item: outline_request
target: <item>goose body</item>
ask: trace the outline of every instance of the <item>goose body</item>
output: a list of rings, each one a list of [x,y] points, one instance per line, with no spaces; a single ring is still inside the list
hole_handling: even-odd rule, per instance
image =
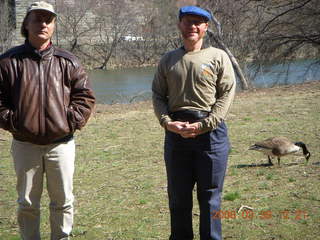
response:
[[[284,137],[272,137],[256,143],[254,145],[250,146],[249,150],[255,150],[263,153],[268,156],[269,164],[273,165],[271,158],[276,157],[278,158],[278,164],[280,164],[280,157],[290,154],[296,154],[301,152],[302,150],[307,162],[311,155],[306,146],[303,142],[295,142],[295,143],[289,140],[288,138]]]

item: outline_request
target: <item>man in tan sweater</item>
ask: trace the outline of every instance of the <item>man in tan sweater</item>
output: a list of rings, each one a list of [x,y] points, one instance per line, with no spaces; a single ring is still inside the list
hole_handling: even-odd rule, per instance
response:
[[[185,6],[180,9],[178,26],[183,39],[183,46],[166,54],[161,60],[154,78],[152,86],[154,111],[161,125],[166,130],[165,143],[165,159],[168,183],[168,193],[171,218],[171,240],[184,240],[193,239],[192,218],[192,193],[195,183],[197,184],[197,196],[200,208],[200,240],[215,239],[221,239],[221,220],[217,214],[220,209],[221,195],[227,163],[229,148],[229,142],[225,120],[235,94],[236,83],[233,68],[229,58],[225,52],[219,49],[211,47],[205,48],[203,42],[211,17],[210,13],[203,9],[195,6]]]

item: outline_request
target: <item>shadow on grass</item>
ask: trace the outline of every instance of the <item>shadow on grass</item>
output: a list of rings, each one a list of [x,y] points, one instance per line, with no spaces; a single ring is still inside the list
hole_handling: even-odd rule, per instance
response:
[[[263,163],[261,164],[241,164],[229,166],[232,168],[244,168],[259,167],[268,167],[275,166],[268,163]]]
[[[256,164],[241,164],[229,166],[232,168],[244,168],[263,167],[280,166],[289,166],[287,167],[299,165],[302,163],[294,162],[296,163],[287,163],[281,164],[280,162],[280,165],[276,164],[272,164],[274,165],[268,163]],[[320,165],[320,162],[315,162],[313,163],[311,164],[313,165]]]
[[[263,163],[261,164],[241,164],[230,166],[233,168],[253,168],[264,167],[281,166],[289,166],[287,167],[297,165],[301,164],[299,163],[293,163],[281,164],[280,162],[280,165],[276,164]]]

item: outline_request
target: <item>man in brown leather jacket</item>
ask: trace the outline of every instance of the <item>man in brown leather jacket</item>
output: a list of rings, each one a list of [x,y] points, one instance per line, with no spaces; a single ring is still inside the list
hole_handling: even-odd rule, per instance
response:
[[[66,51],[53,46],[51,39],[56,24],[56,14],[52,5],[45,2],[35,2],[29,6],[21,28],[21,33],[27,39],[23,45],[13,48],[0,56],[0,127],[11,132],[13,136],[12,153],[17,179],[18,205],[18,221],[22,239],[27,240],[40,240],[40,200],[42,192],[44,172],[47,180],[47,187],[50,199],[50,210],[51,240],[68,239],[72,230],[73,220],[73,179],[75,152],[75,145],[73,137],[74,132],[84,126],[89,118],[95,103],[95,99],[86,73],[74,55]]]

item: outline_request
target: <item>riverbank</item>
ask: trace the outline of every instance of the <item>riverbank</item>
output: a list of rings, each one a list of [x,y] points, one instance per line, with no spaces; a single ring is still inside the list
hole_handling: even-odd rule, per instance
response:
[[[122,70],[106,71],[102,70],[92,71],[89,72],[89,76],[91,80],[92,86],[95,91],[98,102],[104,104],[127,103],[150,100],[151,98],[151,90],[152,82],[156,69],[152,67],[145,67],[136,69],[130,68]],[[277,64],[260,66],[261,68],[258,73],[253,65],[247,65],[245,73],[251,81],[253,81],[249,84],[256,88],[269,88],[273,86],[297,84],[309,81],[313,79],[318,79],[318,65],[309,66],[312,65],[312,60],[302,60],[300,61],[293,61],[289,64]],[[238,91],[241,91],[239,82],[238,87]]]
[[[320,177],[320,137],[319,133],[320,107],[320,80],[302,84],[247,91],[238,93],[228,119],[229,133],[232,146],[223,194],[223,223],[224,239],[246,240],[267,239],[284,239],[289,240],[316,239],[320,233],[320,190],[318,186]],[[154,116],[151,101],[128,104],[98,105],[97,110],[84,129],[76,134],[77,150],[76,172],[74,182],[75,186],[76,208],[74,232],[74,239],[146,240],[157,239],[167,239],[169,232],[169,214],[167,204],[165,169],[162,157],[163,153],[163,131]],[[16,206],[15,179],[10,152],[10,135],[0,130],[0,174],[2,181],[0,188],[0,239],[19,239],[16,219],[14,214]],[[261,154],[247,150],[250,145],[259,140],[276,135],[283,135],[295,141],[304,141],[312,155],[307,165],[303,157],[292,156],[282,157],[280,166],[266,166],[267,158]],[[42,203],[42,225],[43,239],[49,239],[48,207],[48,197],[45,190]],[[199,208],[194,206],[194,230],[198,233],[198,224]],[[244,208],[238,213],[240,206],[250,206],[254,211],[247,212],[248,208]]]

